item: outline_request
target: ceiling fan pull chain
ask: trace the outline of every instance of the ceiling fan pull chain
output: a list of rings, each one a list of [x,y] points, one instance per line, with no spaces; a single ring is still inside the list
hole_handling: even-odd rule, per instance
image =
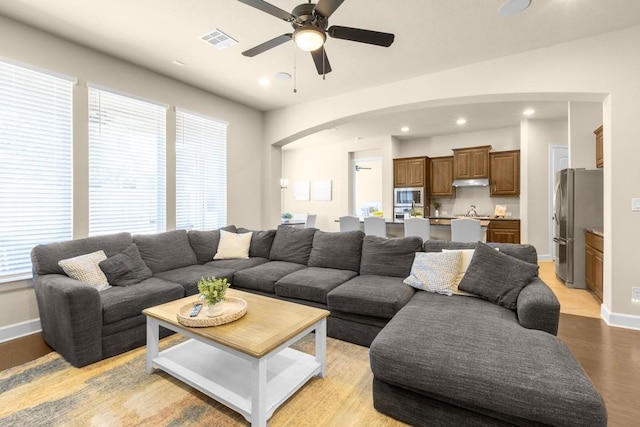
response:
[[[327,60],[326,57],[326,51],[324,48],[324,46],[322,46],[323,64],[323,81],[326,80],[326,75],[325,68]]]
[[[296,50],[296,46],[294,43],[293,45],[294,68],[293,72],[294,76],[294,87],[293,92],[296,93],[297,93],[297,61]]]

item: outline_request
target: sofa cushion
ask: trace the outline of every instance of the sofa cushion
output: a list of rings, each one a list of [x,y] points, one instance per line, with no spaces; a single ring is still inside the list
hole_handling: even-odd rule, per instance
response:
[[[242,270],[260,265],[269,262],[269,260],[265,258],[255,257],[251,257],[247,259],[239,259],[217,260],[211,261],[205,264],[206,265],[226,269],[230,269],[236,271]]]
[[[243,288],[274,294],[275,292],[275,283],[282,278],[294,272],[306,267],[298,263],[281,261],[271,261],[260,265],[236,272],[233,279],[232,286]]]
[[[31,255],[33,268],[36,275],[53,274],[65,274],[63,270],[58,264],[60,260],[74,257],[80,255],[91,253],[96,251],[103,250],[108,258],[109,257],[119,253],[132,243],[131,233],[123,232],[106,235],[91,237],[43,245],[39,245],[33,248]]]
[[[104,291],[101,295],[103,323],[106,324],[112,323],[135,316],[141,315],[143,309],[151,307],[184,297],[184,288],[179,284],[166,281],[156,277],[152,277],[141,282],[133,286],[114,286]]]
[[[197,260],[196,255],[190,245],[186,230],[175,230],[157,234],[147,235],[136,235],[132,237],[145,263],[154,274],[160,272],[196,264]]]
[[[274,238],[275,238],[276,230],[251,230],[244,228],[237,228],[237,234],[252,232],[251,242],[249,250],[249,256],[252,257],[269,258],[270,253]]]
[[[361,231],[335,232],[325,232],[318,230],[315,234],[313,239],[312,248],[308,263],[309,267],[321,267],[353,271],[357,273],[360,269],[360,262],[362,251],[362,245],[365,234]]]
[[[106,259],[99,263],[100,268],[104,273],[108,280],[110,285],[115,286],[128,286],[136,284],[144,280],[149,278],[153,275],[151,271],[143,261],[136,245],[133,243],[120,253]]]
[[[510,309],[516,309],[516,304],[519,293],[531,280],[537,276],[539,267],[495,250],[482,242],[478,242],[473,256],[465,274],[459,285],[460,290],[472,293],[482,298]]]
[[[354,271],[315,267],[308,267],[290,274],[277,281],[275,285],[275,293],[279,296],[321,303],[326,304],[327,300],[326,296],[328,292],[357,275]]]
[[[269,259],[273,261],[284,261],[307,265],[312,248],[313,241],[316,228],[306,228],[300,229],[293,227],[284,225],[280,225],[277,229],[271,249]]]
[[[154,276],[164,280],[180,284],[184,287],[185,292],[185,296],[193,295],[198,293],[197,282],[202,278],[214,277],[219,278],[226,278],[227,280],[231,280],[235,271],[232,269],[219,268],[215,266],[207,265],[201,265],[198,264],[180,268],[158,273]]]
[[[245,259],[249,258],[249,248],[251,241],[251,233],[245,233],[241,234],[233,233],[224,230],[220,230],[220,239],[217,251],[213,258],[214,260],[221,259]]]
[[[422,251],[422,239],[416,236],[400,238],[387,238],[368,235],[364,237],[360,270],[360,275],[379,275],[406,278],[410,273],[411,268],[416,252]]]
[[[58,263],[65,273],[70,277],[95,288],[100,291],[109,288],[108,279],[100,268],[99,263],[107,258],[104,251],[100,250],[92,253],[81,255],[66,259],[60,260]]]
[[[457,296],[448,297],[420,291],[387,325],[378,335],[371,345],[369,353],[372,371],[376,379],[461,407],[486,409],[488,413],[503,414],[534,421],[525,425],[576,425],[575,420],[593,419],[593,425],[601,425],[606,416],[602,402],[597,392],[569,350],[554,336],[543,331],[525,329],[519,325],[513,311],[480,299]]]
[[[534,246],[529,244],[492,243],[487,243],[487,245],[495,249],[496,248],[503,253],[533,264],[537,265],[537,252]],[[440,240],[426,240],[423,245],[423,250],[426,252],[439,252],[445,249],[475,249],[477,242],[456,242]]]
[[[434,252],[430,253],[420,252],[416,252],[410,275],[403,282],[417,289],[434,292],[450,296],[453,295],[453,288],[460,269],[461,259],[461,252]]]
[[[394,277],[370,275],[362,275],[353,278],[334,289],[327,294],[327,304],[330,310],[333,310],[376,317],[390,319],[408,302],[415,293],[415,289],[403,283],[403,279]]]
[[[220,238],[220,229],[234,233],[236,232],[236,228],[233,224],[216,230],[190,230],[188,233],[189,242],[196,255],[198,264],[204,264],[212,260],[217,251]]]

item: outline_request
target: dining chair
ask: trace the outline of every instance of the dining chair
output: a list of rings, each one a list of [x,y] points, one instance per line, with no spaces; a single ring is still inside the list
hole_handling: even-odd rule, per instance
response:
[[[339,218],[340,230],[341,232],[346,231],[353,231],[360,230],[360,218],[353,216],[343,216]]]
[[[458,242],[477,242],[482,240],[481,220],[462,218],[464,219],[451,219],[451,240]]]
[[[382,237],[386,237],[386,223],[384,218],[376,217],[364,217],[364,231],[366,235],[372,235]]]
[[[421,238],[425,241],[430,239],[430,223],[429,219],[425,218],[408,218],[404,220],[404,236],[417,236]]]
[[[306,217],[305,224],[305,228],[311,228],[315,227],[317,216],[317,214],[308,214]]]

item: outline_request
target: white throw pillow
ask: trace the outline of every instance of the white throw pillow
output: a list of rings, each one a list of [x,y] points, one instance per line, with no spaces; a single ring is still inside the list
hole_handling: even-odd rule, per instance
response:
[[[461,254],[457,252],[416,252],[410,275],[403,282],[415,288],[427,291],[451,296],[453,294],[452,290],[460,268]]]
[[[217,251],[213,258],[214,260],[227,259],[239,259],[237,258],[245,259],[249,258],[249,250],[252,236],[252,232],[237,234],[220,229],[220,240]]]
[[[68,276],[94,287],[99,291],[111,288],[106,277],[99,266],[99,262],[107,259],[105,252],[101,250],[88,254],[82,255],[59,261],[58,264]]]
[[[464,276],[473,257],[475,249],[468,249],[454,250],[442,249],[442,252],[459,252],[461,255],[460,269],[459,270],[452,290],[454,294],[467,296],[471,296],[475,297],[478,296],[458,289],[459,284]],[[494,250],[498,251],[499,247]]]

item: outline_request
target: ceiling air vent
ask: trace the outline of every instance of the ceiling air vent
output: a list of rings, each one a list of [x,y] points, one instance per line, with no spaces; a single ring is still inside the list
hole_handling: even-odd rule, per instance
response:
[[[226,48],[235,44],[237,44],[237,41],[218,29],[216,29],[206,34],[201,37],[202,40],[210,44],[220,50]]]

